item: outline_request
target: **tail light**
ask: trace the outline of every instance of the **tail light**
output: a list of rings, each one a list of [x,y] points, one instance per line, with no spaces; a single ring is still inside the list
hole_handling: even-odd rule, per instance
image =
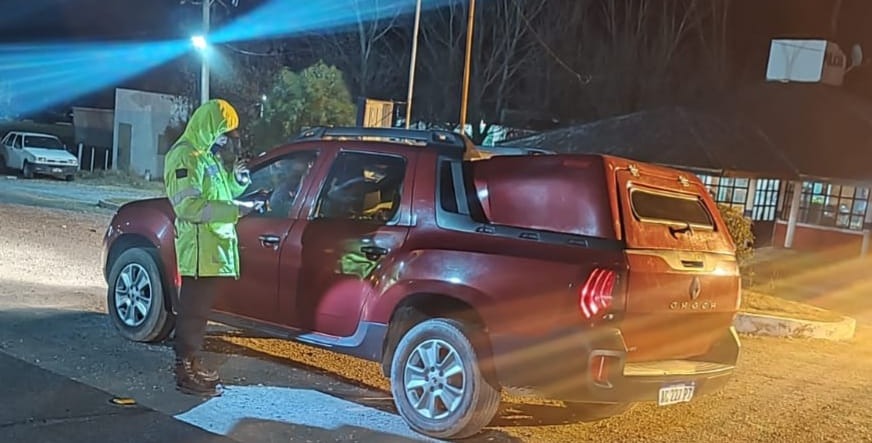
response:
[[[614,271],[600,268],[595,268],[579,291],[579,308],[583,316],[587,319],[591,319],[612,307],[614,299],[613,294],[616,285],[617,275]]]

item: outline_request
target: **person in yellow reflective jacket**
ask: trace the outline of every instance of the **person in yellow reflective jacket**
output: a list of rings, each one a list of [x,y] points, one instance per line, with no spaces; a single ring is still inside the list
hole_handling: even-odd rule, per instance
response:
[[[184,393],[205,396],[221,395],[217,388],[219,381],[218,372],[206,368],[198,354],[202,346],[208,316],[221,278],[239,278],[240,269],[236,223],[239,218],[259,207],[258,203],[236,201],[249,185],[248,172],[243,163],[237,162],[231,172],[225,168],[218,152],[227,148],[230,138],[236,138],[239,118],[234,108],[225,100],[215,99],[206,102],[194,112],[184,132],[165,157],[164,181],[167,195],[175,214],[175,248],[179,272],[182,278],[177,314],[174,346],[176,355],[175,370],[177,388]]]

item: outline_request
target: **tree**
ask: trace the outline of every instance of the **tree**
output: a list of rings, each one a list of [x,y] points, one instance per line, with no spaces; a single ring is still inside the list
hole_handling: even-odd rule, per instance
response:
[[[362,97],[390,98],[400,76],[405,72],[404,68],[407,56],[404,51],[397,51],[397,45],[394,38],[401,29],[396,25],[401,11],[399,7],[391,7],[392,2],[381,0],[347,0],[347,5],[353,14],[354,20],[348,27],[319,37],[311,42],[316,50],[346,73],[352,90]],[[391,11],[385,14],[373,14],[372,11]]]
[[[501,113],[517,95],[515,89],[521,73],[530,68],[531,54],[536,45],[526,21],[534,20],[543,9],[546,1],[494,0],[482,6],[476,12],[469,104],[469,121],[473,129],[472,139],[479,144],[485,137],[493,124],[499,121]],[[431,86],[430,90],[420,94],[424,100],[418,101],[425,116],[429,121],[456,122],[459,118],[461,80],[465,47],[465,38],[468,7],[465,2],[452,0],[444,7],[431,13],[422,23],[421,33],[423,54],[421,61],[422,83]],[[477,124],[484,120],[486,124],[483,129]]]
[[[542,13],[531,34],[539,40],[543,50],[532,53],[535,69],[525,70],[523,83],[532,91],[521,98],[524,107],[541,106],[565,120],[587,121],[634,112],[643,109],[697,100],[705,95],[719,92],[726,86],[729,77],[727,29],[731,0],[557,0],[562,6],[551,5]]]
[[[264,105],[263,118],[256,121],[252,126],[256,150],[264,151],[283,143],[306,127],[320,125],[354,125],[356,118],[356,108],[341,71],[322,62],[318,63],[298,73],[285,68],[279,70],[272,86],[266,94],[268,98]]]

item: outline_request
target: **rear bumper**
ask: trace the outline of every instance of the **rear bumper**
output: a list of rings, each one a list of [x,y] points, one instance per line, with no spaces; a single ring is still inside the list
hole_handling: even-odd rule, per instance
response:
[[[525,393],[562,401],[594,403],[627,403],[657,401],[661,388],[672,384],[694,384],[694,399],[722,388],[730,379],[738,359],[740,344],[735,329],[730,327],[708,353],[689,360],[676,360],[645,362],[626,362],[626,349],[620,330],[615,328],[566,332],[533,342],[515,337],[492,337],[494,367],[498,381],[504,387],[517,389]],[[590,368],[598,357],[606,357],[605,376],[596,380]]]

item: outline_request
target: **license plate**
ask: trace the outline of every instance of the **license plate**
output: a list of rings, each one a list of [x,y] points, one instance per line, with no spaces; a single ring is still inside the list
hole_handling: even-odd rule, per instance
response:
[[[660,406],[666,406],[691,401],[694,393],[695,386],[692,384],[678,384],[661,387],[659,391],[658,404]]]
[[[60,168],[53,168],[52,171],[54,173],[58,173],[62,172],[62,169]]]

